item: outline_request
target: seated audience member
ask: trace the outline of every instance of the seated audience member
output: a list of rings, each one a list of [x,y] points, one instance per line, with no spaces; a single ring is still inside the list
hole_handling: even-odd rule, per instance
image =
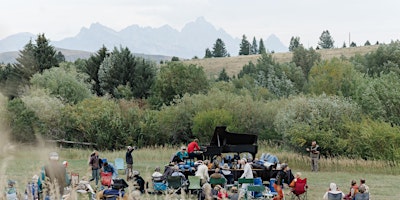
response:
[[[352,180],[351,183],[350,192],[347,194],[346,195],[344,198],[346,200],[350,200],[354,199],[355,195],[358,193],[358,186],[355,180]]]
[[[8,180],[8,187],[5,188],[5,196],[6,198],[4,199],[11,200],[18,200],[18,195],[16,187],[15,189],[15,184],[16,184],[14,180]]]
[[[188,144],[187,150],[189,158],[196,158],[198,160],[203,160],[203,156],[201,150],[200,152],[200,148],[198,144],[198,139],[194,139],[191,143]]]
[[[216,185],[214,189],[215,190],[217,191],[217,200],[224,200],[228,198],[228,194],[226,190],[220,185]]]
[[[170,162],[169,164],[165,166],[164,172],[162,178],[162,180],[166,180],[168,176],[171,176],[174,171],[173,169],[175,165],[173,162]]]
[[[289,185],[289,186],[291,189],[291,191],[295,193],[296,182],[299,180],[302,180],[301,176],[301,172],[297,172],[295,175],[295,177]]]
[[[163,181],[162,177],[163,179],[163,174],[160,173],[160,167],[156,167],[155,170],[152,175],[152,180],[155,182],[161,182]]]
[[[339,195],[340,195],[340,199],[343,199],[344,195],[345,196],[343,192],[339,190],[336,184],[334,183],[330,183],[330,186],[327,192],[324,194],[323,199],[325,200],[329,200],[328,196],[329,197],[330,195],[328,194]]]
[[[173,170],[175,171],[170,175],[173,176],[179,176],[183,179],[180,180],[182,180],[182,184],[186,182],[186,178],[184,174],[181,172],[180,171],[178,166],[174,166]]]
[[[222,170],[221,171],[223,175],[227,180],[227,184],[233,184],[234,182],[234,177],[230,169],[228,164],[226,163],[222,166]]]
[[[224,178],[224,176],[220,173],[220,169],[218,168],[216,168],[213,174],[210,175],[210,178],[217,179]]]
[[[178,163],[181,162],[182,162],[187,158],[189,157],[187,150],[186,152],[186,147],[184,146],[182,146],[180,150],[180,151],[177,152],[176,155],[180,159]]]
[[[360,181],[360,186],[358,187],[364,186],[365,190],[364,194],[365,193],[369,193],[369,187],[365,184],[366,182],[364,178],[361,178]]]
[[[212,189],[210,184],[209,183],[205,183],[204,185],[203,183],[202,190],[202,191],[199,199],[204,200],[209,200],[213,199],[213,189]]]
[[[113,166],[106,161],[106,162],[103,163],[103,171],[106,172],[111,172],[112,174],[112,179],[114,179],[118,177],[118,173]]]
[[[273,186],[275,190],[278,194],[272,199],[274,200],[280,200],[284,199],[284,194],[282,188],[283,182],[284,184],[284,179],[287,175],[286,173],[288,169],[288,165],[287,164],[284,164],[280,165],[280,169],[281,168],[279,172],[278,172],[276,177],[276,181],[273,185]]]
[[[231,188],[231,195],[229,197],[230,200],[239,200],[239,197],[238,188],[234,186],[234,187]]]
[[[145,191],[145,182],[144,180],[140,175],[139,171],[133,171],[133,181],[137,183],[135,184],[134,184],[141,193],[144,193]]]
[[[195,172],[195,176],[199,176],[201,179],[201,185],[203,185],[207,182],[209,181],[208,167],[207,166],[209,161],[207,160],[206,160],[200,164],[197,168],[197,171]]]

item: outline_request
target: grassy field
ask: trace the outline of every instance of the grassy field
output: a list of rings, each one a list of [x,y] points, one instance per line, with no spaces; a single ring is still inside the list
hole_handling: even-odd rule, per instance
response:
[[[400,184],[400,169],[397,167],[388,167],[385,163],[379,162],[343,159],[321,159],[320,164],[321,171],[317,173],[311,173],[309,167],[309,160],[306,155],[291,153],[281,150],[281,149],[261,144],[259,152],[269,152],[277,155],[281,162],[287,162],[294,173],[298,171],[302,172],[303,176],[308,178],[309,189],[308,194],[309,199],[313,200],[321,199],[328,187],[330,182],[335,182],[346,194],[349,190],[351,179],[358,180],[362,177],[366,179],[371,191],[372,199],[377,200],[400,199],[400,195],[397,191]],[[1,163],[1,178],[2,188],[5,187],[6,179],[12,179],[17,180],[18,188],[22,193],[24,187],[34,174],[39,174],[41,167],[46,163],[48,153],[52,151],[59,151],[61,162],[66,159],[69,163],[68,172],[78,172],[81,178],[85,176],[90,178],[90,171],[87,164],[88,156],[92,150],[63,149],[44,147],[19,147],[10,145],[7,147],[3,147],[3,151],[0,157]],[[134,169],[138,170],[144,179],[149,180],[154,168],[157,166],[163,167],[178,147],[155,147],[153,148],[145,148],[134,151]],[[125,151],[114,151],[112,152],[100,152],[100,156],[111,161],[118,157],[124,158]],[[164,199],[168,197],[148,195],[141,199]],[[125,176],[120,173],[122,179]]]
[[[182,62],[189,64],[195,64],[203,67],[206,72],[210,77],[217,76],[221,72],[224,67],[229,76],[236,75],[239,73],[243,66],[250,62],[256,63],[260,55],[249,55],[247,56],[241,56],[218,58],[196,59],[186,60]],[[346,48],[326,49],[317,50],[317,52],[321,54],[321,59],[330,59],[334,57],[341,57],[343,56],[349,58],[357,54],[363,55],[369,52],[376,50],[378,47],[378,45],[372,45],[370,46],[366,46]],[[277,62],[281,63],[290,62],[292,58],[292,52],[287,52],[285,53],[274,53],[273,57]]]

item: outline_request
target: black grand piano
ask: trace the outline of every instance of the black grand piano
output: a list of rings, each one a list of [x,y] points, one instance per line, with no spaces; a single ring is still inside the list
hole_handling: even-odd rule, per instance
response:
[[[254,159],[257,153],[258,149],[257,142],[257,135],[251,134],[245,134],[233,133],[226,131],[227,126],[217,126],[215,129],[214,134],[211,140],[210,145],[205,147],[203,154],[206,159],[212,160],[216,155],[220,155],[223,153],[236,153],[238,154],[247,152],[251,154]]]

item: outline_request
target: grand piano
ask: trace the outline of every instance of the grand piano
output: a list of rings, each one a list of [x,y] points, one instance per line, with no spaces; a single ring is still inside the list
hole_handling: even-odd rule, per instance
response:
[[[214,134],[211,140],[210,145],[205,147],[203,154],[206,159],[212,160],[216,155],[220,155],[223,153],[236,153],[238,154],[247,152],[251,154],[253,159],[257,153],[258,149],[257,142],[257,135],[251,134],[245,134],[233,133],[226,131],[227,126],[217,126],[215,129]]]

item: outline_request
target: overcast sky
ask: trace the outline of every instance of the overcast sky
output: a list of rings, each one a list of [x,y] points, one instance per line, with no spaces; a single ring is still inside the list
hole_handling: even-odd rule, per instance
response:
[[[0,39],[19,32],[29,32],[34,34],[45,33],[46,37],[53,41],[77,35],[82,27],[88,27],[93,23],[97,22],[118,31],[130,25],[136,24],[143,27],[148,26],[155,28],[167,24],[180,31],[186,23],[194,21],[199,17],[203,17],[217,28],[221,28],[234,37],[241,38],[244,33],[249,38],[253,37],[266,39],[269,35],[274,34],[287,46],[292,36],[300,36],[300,42],[307,47],[311,46],[315,47],[323,30],[328,30],[335,41],[335,46],[341,47],[344,42],[348,43],[349,37],[359,45],[363,45],[367,39],[373,44],[377,41],[386,43],[400,38],[400,1],[396,0],[264,0],[0,0],[1,5],[0,14]]]

